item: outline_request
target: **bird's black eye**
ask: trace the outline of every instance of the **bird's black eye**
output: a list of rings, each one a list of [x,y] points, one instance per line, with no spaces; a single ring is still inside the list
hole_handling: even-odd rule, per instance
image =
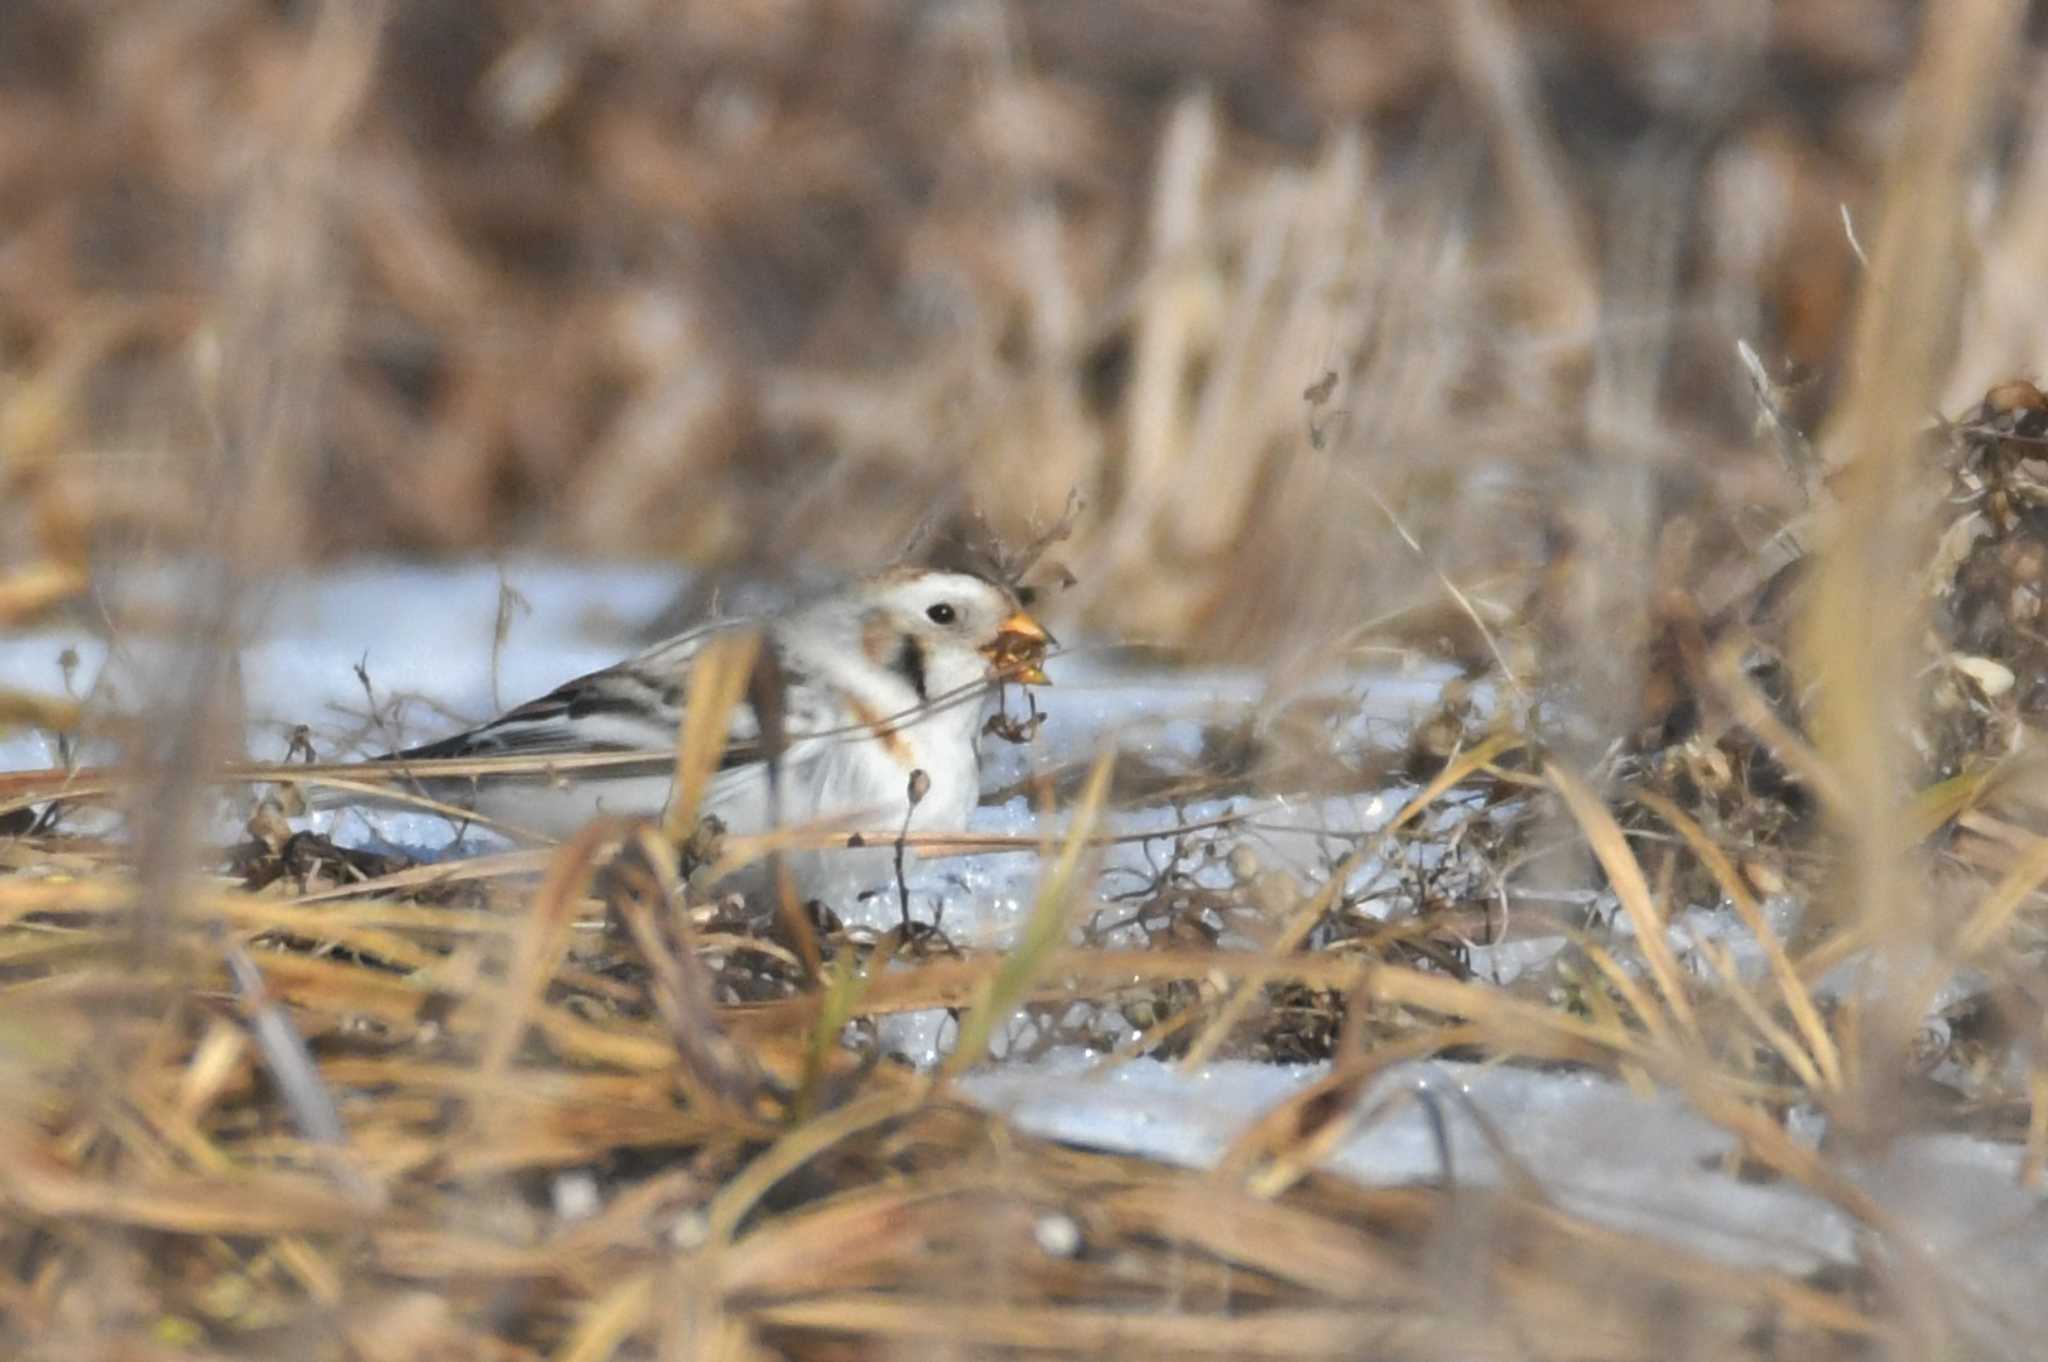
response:
[[[956,609],[949,603],[941,602],[932,605],[926,610],[927,617],[933,622],[940,625],[949,625],[956,621]]]

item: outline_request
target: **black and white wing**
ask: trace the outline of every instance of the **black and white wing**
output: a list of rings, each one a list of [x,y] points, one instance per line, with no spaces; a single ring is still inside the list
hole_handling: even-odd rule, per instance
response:
[[[392,754],[389,760],[424,760],[514,756],[554,756],[635,752],[672,753],[687,698],[687,676],[692,660],[715,629],[705,628],[665,641],[624,662],[574,679],[476,728]],[[736,704],[729,719],[728,750],[722,765],[729,767],[757,759],[760,745],[759,725],[751,704]]]

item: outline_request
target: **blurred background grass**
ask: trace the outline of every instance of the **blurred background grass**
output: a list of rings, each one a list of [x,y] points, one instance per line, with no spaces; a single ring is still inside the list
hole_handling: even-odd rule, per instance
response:
[[[1010,535],[1046,522],[1077,489],[1090,506],[1067,550],[1076,610],[1107,634],[1269,658],[1335,627],[1443,607],[1436,571],[1526,595],[1569,548],[1588,553],[1561,625],[1642,632],[1648,580],[1695,575],[1796,502],[1732,350],[1746,337],[1778,379],[1792,420],[1815,420],[1834,394],[1858,266],[1843,224],[1869,216],[1925,7],[1883,0],[1691,4],[1612,0],[1457,0],[1453,3],[880,3],[436,0],[384,5],[10,2],[0,21],[0,369],[6,384],[7,540],[152,550],[221,542],[217,501],[234,496],[280,557],[465,553],[504,546],[723,565],[874,562],[933,509],[970,498]],[[1953,398],[2039,353],[2039,313],[2011,283],[2048,239],[2032,65],[2016,63],[1998,99],[1997,155],[1971,177],[1976,277]],[[1704,500],[1716,510],[1659,553],[1660,525]]]

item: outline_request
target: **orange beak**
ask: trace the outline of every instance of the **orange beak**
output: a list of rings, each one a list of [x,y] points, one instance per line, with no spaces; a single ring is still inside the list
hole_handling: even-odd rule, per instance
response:
[[[1042,668],[1045,654],[1055,640],[1026,612],[1020,611],[1000,623],[995,639],[981,649],[1004,679],[1032,685],[1051,685]]]

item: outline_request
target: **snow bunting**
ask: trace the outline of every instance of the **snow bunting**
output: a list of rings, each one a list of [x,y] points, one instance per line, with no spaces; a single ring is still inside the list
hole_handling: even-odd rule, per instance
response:
[[[698,812],[717,816],[731,833],[759,833],[778,818],[791,825],[829,818],[872,833],[963,830],[980,797],[978,737],[983,700],[1001,680],[1048,685],[1041,666],[1051,639],[1004,585],[961,572],[899,567],[771,617],[719,621],[667,639],[614,666],[579,677],[474,729],[383,758],[392,762],[515,756],[541,759],[534,770],[456,777],[417,773],[428,793],[521,828],[562,835],[598,813],[659,815],[668,800],[689,674],[707,640],[728,629],[755,628],[780,671],[782,751],[772,793],[761,716],[749,697],[731,710],[723,758]],[[620,763],[585,767],[566,760],[588,754],[621,754]],[[923,771],[921,798],[912,799],[913,772]]]

